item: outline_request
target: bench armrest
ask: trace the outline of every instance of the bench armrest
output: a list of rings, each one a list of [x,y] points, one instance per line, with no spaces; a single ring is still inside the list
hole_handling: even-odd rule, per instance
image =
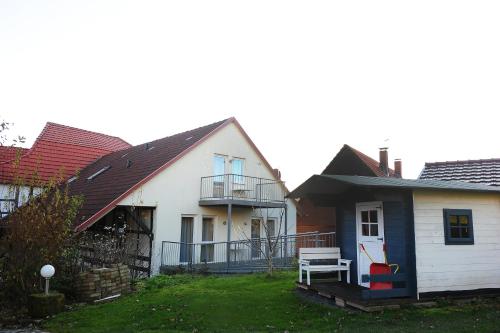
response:
[[[343,265],[350,266],[350,265],[352,261],[353,260],[343,259],[338,259],[338,263],[341,265]]]
[[[299,265],[302,266],[308,266],[310,265],[310,261],[308,260],[301,259],[300,261],[299,259]]]

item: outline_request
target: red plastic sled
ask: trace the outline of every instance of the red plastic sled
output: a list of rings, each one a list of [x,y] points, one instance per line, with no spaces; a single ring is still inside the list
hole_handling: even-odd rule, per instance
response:
[[[391,275],[392,273],[391,268],[388,264],[382,263],[371,263],[370,266],[370,275]],[[370,281],[370,290],[378,290],[391,289],[394,287],[393,286],[392,282],[376,282]]]

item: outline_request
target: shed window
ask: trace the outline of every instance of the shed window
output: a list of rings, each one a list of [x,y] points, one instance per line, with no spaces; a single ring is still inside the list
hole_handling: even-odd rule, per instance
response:
[[[445,242],[446,245],[467,245],[474,244],[473,231],[473,227],[472,210],[468,209],[443,209],[444,222]]]

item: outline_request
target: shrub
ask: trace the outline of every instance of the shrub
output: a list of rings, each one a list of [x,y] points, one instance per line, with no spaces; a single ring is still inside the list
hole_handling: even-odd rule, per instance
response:
[[[44,184],[32,182],[28,186],[43,189],[37,197],[29,198],[25,204],[14,211],[7,217],[5,233],[0,240],[0,256],[2,260],[0,270],[2,278],[0,289],[5,291],[5,297],[15,304],[26,304],[28,295],[40,290],[41,280],[38,272],[44,264],[51,263],[57,267],[61,260],[67,254],[68,244],[73,235],[73,222],[83,201],[80,196],[71,196],[68,192],[67,186],[59,186],[55,180]],[[24,182],[17,181],[16,186],[26,186]]]

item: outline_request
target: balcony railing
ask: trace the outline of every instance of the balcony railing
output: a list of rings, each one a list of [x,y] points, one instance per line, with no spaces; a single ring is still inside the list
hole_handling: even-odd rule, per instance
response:
[[[231,200],[250,201],[268,203],[283,203],[285,200],[285,189],[282,182],[276,180],[232,174],[226,174],[217,176],[201,177],[201,183],[200,200]]]
[[[204,268],[210,272],[234,272],[243,271],[247,272],[265,270],[267,266],[267,260],[272,257],[274,268],[288,268],[292,267],[298,255],[299,248],[308,247],[335,247],[335,232],[321,233],[314,232],[301,234],[283,236],[271,238],[271,247],[267,238],[261,238],[249,239],[226,242],[212,242],[190,243],[162,241],[161,266],[163,270],[172,269],[181,266],[189,270]]]

